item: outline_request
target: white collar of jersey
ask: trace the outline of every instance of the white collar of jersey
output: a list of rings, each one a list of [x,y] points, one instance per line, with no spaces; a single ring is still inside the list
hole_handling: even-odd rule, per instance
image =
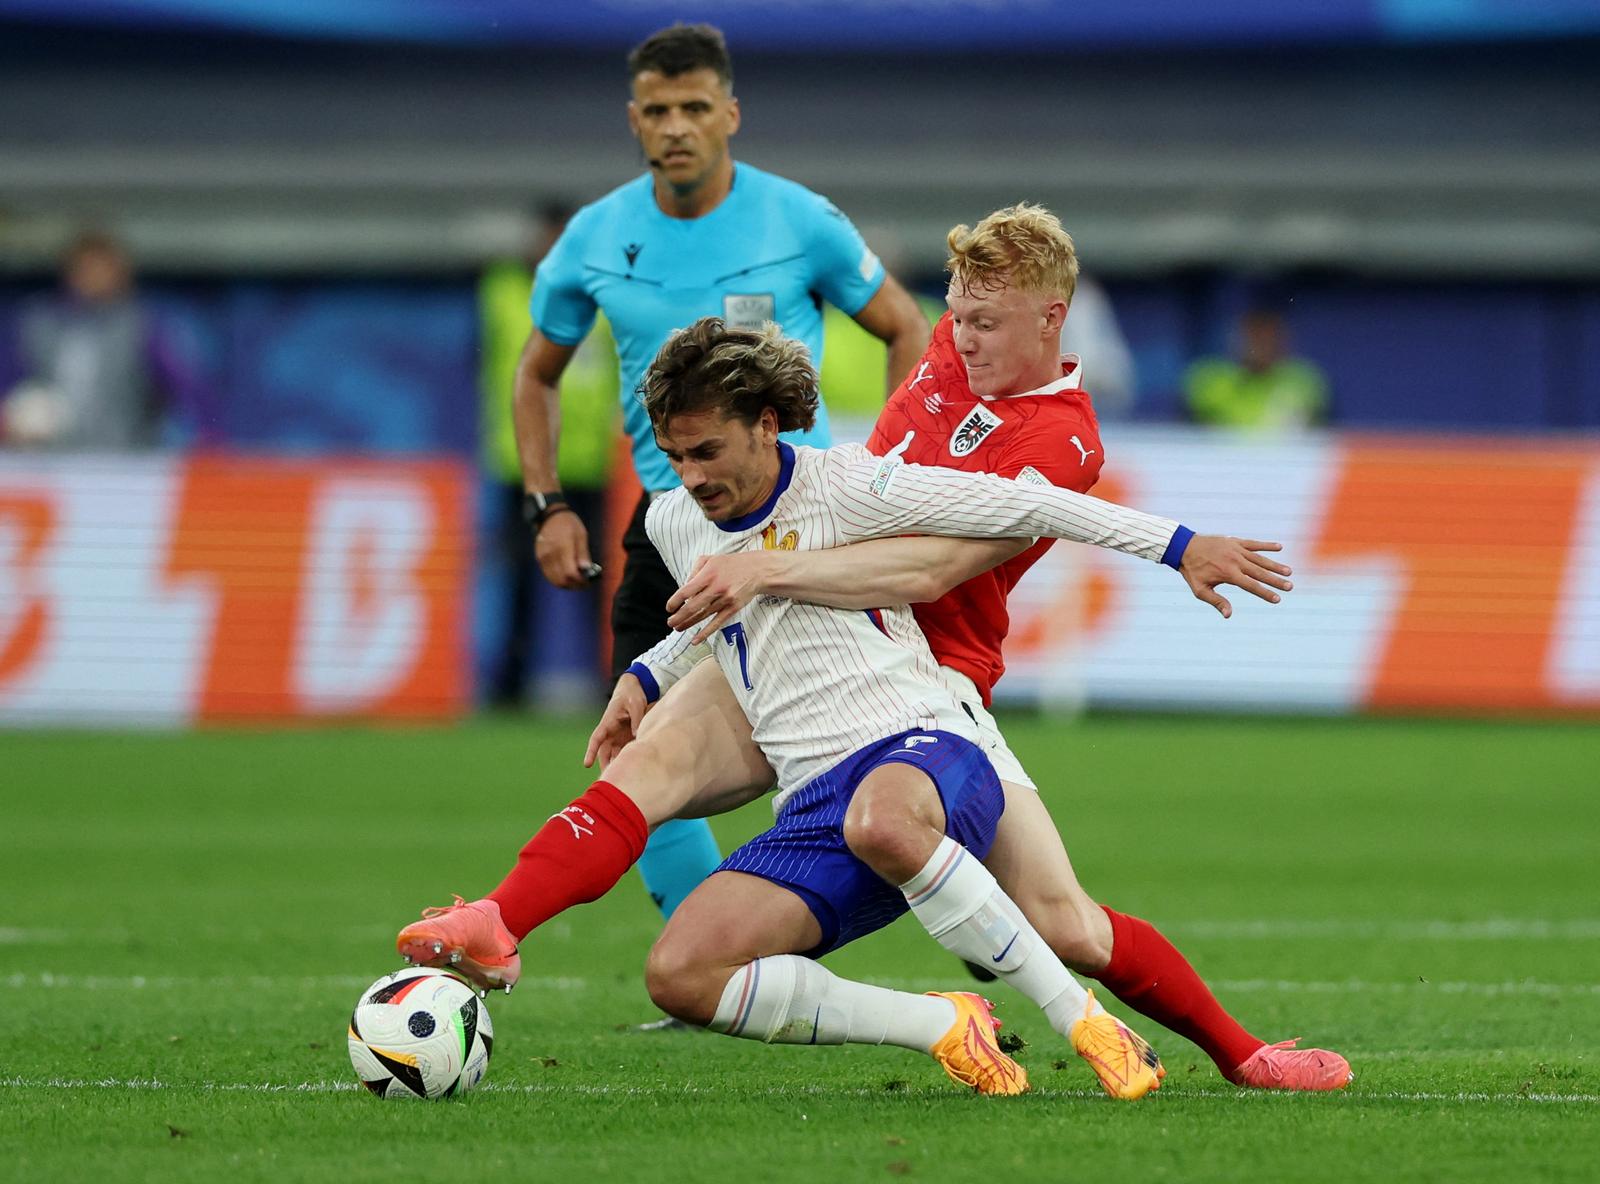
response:
[[[744,515],[728,521],[712,523],[722,531],[733,533],[745,531],[761,524],[771,515],[777,501],[791,484],[796,459],[794,449],[786,442],[780,439],[777,443],[780,459],[780,470],[773,491],[761,506]]]
[[[1050,395],[1063,391],[1081,389],[1082,364],[1079,355],[1071,353],[1061,355],[1062,377],[1042,387],[1013,395],[1001,396],[979,396],[981,401],[986,402],[1017,398]]]

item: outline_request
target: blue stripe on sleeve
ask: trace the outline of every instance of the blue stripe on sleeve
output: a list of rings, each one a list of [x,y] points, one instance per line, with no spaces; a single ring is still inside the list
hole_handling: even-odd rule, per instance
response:
[[[1185,552],[1195,532],[1185,526],[1179,525],[1170,540],[1159,562],[1176,570],[1180,567]]]
[[[640,662],[634,661],[626,672],[636,677],[641,684],[649,703],[655,703],[660,697],[660,690],[657,682],[649,668]]]

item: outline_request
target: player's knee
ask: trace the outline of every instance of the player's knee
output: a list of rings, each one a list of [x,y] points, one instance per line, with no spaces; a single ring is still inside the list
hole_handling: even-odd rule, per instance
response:
[[[703,1026],[712,1021],[721,992],[721,984],[715,981],[715,969],[687,943],[673,940],[666,935],[653,946],[647,961],[645,975],[647,989],[653,1003],[665,1013],[685,1022]]]
[[[848,810],[843,825],[844,839],[851,852],[879,873],[901,882],[916,874],[927,857],[928,828],[898,795],[876,794],[864,790],[857,793]]]

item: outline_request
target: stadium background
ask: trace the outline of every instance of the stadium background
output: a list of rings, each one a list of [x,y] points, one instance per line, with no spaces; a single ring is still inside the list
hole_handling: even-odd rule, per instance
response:
[[[1155,573],[1062,549],[1026,586],[1007,697],[1136,706],[1594,710],[1600,693],[1600,262],[1597,11],[1593,4],[1229,4],[1205,15],[1178,4],[1017,4],[983,5],[705,5],[731,34],[747,117],[736,154],[829,193],[910,285],[936,297],[943,230],[1020,197],[1060,210],[1110,297],[1134,355],[1138,387],[1130,413],[1109,424],[1106,494],[1207,526],[1284,539],[1302,582],[1289,604],[1218,627]],[[0,568],[0,716],[14,720],[201,720],[243,715],[456,715],[480,698],[507,620],[489,546],[496,508],[475,487],[479,274],[520,249],[526,210],[543,200],[590,200],[639,167],[622,122],[624,48],[673,13],[661,5],[54,3],[0,2],[0,390],[20,377],[14,327],[26,297],[49,285],[56,253],[74,230],[90,224],[122,233],[194,379],[200,408],[159,459],[0,457],[7,560]],[[1178,429],[1182,369],[1197,356],[1226,352],[1235,317],[1265,289],[1287,317],[1295,351],[1323,368],[1332,389],[1331,429],[1305,438],[1245,441]],[[596,647],[565,593],[540,595],[533,693],[548,705],[591,691]]]

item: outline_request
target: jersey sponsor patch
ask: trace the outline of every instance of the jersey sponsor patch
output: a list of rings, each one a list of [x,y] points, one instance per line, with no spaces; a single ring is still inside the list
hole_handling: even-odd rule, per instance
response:
[[[863,281],[870,281],[877,271],[880,265],[879,258],[869,249],[864,249],[858,265],[858,271]]]
[[[902,462],[892,454],[881,461],[869,486],[869,491],[872,495],[883,498],[886,494],[895,473],[900,467]]]
[[[1031,465],[1024,467],[1016,476],[1014,480],[1035,485],[1048,486],[1052,483],[1039,471]]]
[[[729,293],[723,296],[723,320],[729,327],[748,330],[759,330],[766,322],[776,320],[774,293],[738,294]]]
[[[972,453],[1004,420],[984,406],[978,405],[965,417],[952,434],[948,446],[949,454],[955,457],[963,457]]]

